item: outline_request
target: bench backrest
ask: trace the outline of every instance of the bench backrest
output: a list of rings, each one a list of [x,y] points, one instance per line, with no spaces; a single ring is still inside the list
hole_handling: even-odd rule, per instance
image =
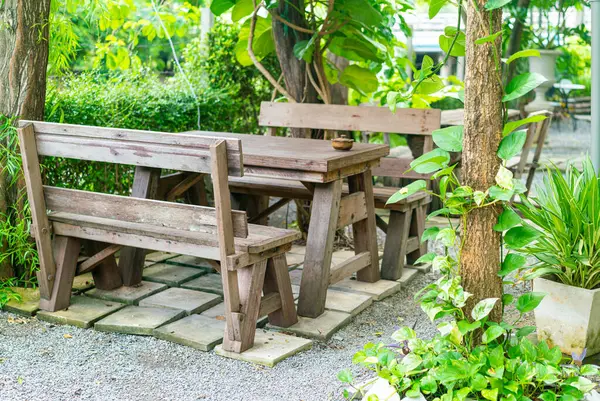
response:
[[[218,236],[222,254],[229,255],[234,253],[234,236],[246,237],[248,233],[246,212],[231,211],[228,183],[228,175],[243,176],[243,158],[240,140],[155,132],[21,121],[19,131],[19,137],[28,196],[32,212],[33,230],[40,253],[40,262],[47,267],[44,271],[53,271],[50,227],[47,211],[112,219],[132,223],[154,225]],[[212,174],[216,208],[187,205],[60,188],[43,186],[38,156],[52,156],[93,161],[186,171],[196,173],[208,173]]]
[[[441,127],[441,111],[436,109],[397,109],[395,113],[385,107],[366,106],[362,107],[337,105],[262,102],[260,111],[259,124],[273,131],[279,127],[317,129],[345,131],[377,132],[424,136],[423,154],[433,149],[432,132]],[[412,172],[406,172],[413,157],[404,158],[386,157],[381,160],[381,165],[373,170],[373,175],[400,178],[429,178],[429,176]]]

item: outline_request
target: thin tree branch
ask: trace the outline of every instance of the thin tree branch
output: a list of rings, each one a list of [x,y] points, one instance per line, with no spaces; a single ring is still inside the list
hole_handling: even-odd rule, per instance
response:
[[[326,104],[328,103],[327,99],[325,95],[322,91],[318,84],[315,81],[310,70],[311,70],[311,65],[308,63],[306,63],[306,67],[307,75],[310,81],[310,82],[317,92],[321,97]]]
[[[271,102],[275,102],[274,101],[278,92],[277,88],[274,88],[272,93]],[[280,84],[283,78],[283,73],[282,73],[277,81],[278,84]]]
[[[269,12],[272,16],[274,18],[278,21],[297,31],[305,33],[312,34],[311,35],[315,33],[313,30],[299,26],[288,21],[282,17],[274,11],[270,10],[268,10]]]

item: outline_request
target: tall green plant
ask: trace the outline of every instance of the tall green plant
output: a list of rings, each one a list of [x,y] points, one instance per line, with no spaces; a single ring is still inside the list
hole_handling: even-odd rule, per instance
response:
[[[589,158],[584,160],[581,172],[571,164],[568,168],[565,175],[556,167],[549,168],[543,180],[543,184],[537,187],[537,194],[531,202],[527,197],[521,197],[522,204],[516,206],[526,220],[522,220],[514,215],[515,226],[508,230],[505,237],[507,246],[536,259],[537,263],[530,268],[522,269],[523,278],[528,279],[548,275],[567,285],[588,289],[598,288],[600,284],[600,190],[599,179]],[[520,239],[523,232],[535,241],[523,245]]]

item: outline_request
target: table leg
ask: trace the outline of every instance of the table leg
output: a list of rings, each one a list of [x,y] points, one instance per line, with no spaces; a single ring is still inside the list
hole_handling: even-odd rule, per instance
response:
[[[144,265],[146,250],[138,248],[134,248],[128,247],[121,250],[119,261],[119,267],[121,274],[123,285],[128,286],[133,286],[139,284],[142,280],[142,273]],[[160,169],[143,167],[137,166],[135,172],[134,180],[131,197],[154,199],[157,193],[161,170]]]
[[[304,264],[298,303],[298,315],[315,318],[324,313],[327,290],[329,284],[331,263],[335,233],[337,226],[342,190],[342,180],[338,180],[325,184],[316,184],[312,205],[312,210],[309,227]]]
[[[374,200],[371,171],[368,170],[362,173],[348,177],[349,191],[352,193],[363,191],[365,195],[367,214],[367,218],[353,224],[353,232],[355,252],[357,254],[367,251],[371,254],[371,264],[357,272],[357,280],[367,282],[375,282],[380,279],[376,224]]]

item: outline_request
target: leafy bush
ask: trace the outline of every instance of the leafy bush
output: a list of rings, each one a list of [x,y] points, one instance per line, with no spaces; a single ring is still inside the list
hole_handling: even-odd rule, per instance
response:
[[[563,54],[557,59],[557,72],[559,79],[568,79],[575,83],[584,85],[585,89],[581,91],[577,91],[574,95],[591,96],[591,46],[579,37],[571,37],[566,39],[566,43],[562,50]]]
[[[538,186],[533,202],[522,196],[522,205],[515,205],[528,222],[524,221],[509,230],[506,235],[507,245],[535,258],[539,261],[529,270],[525,270],[524,278],[529,279],[545,275],[551,275],[564,284],[587,289],[599,288],[600,283],[600,191],[599,179],[589,158],[583,162],[582,172],[570,164],[565,177],[557,167],[549,168],[542,185]],[[514,234],[526,232],[534,241],[522,246]]]
[[[389,345],[370,343],[354,355],[353,362],[376,372],[378,376],[387,380],[401,396],[444,401],[463,401],[467,399],[516,401],[538,399],[544,401],[568,401],[581,399],[596,386],[588,377],[598,376],[598,368],[592,365],[581,366],[580,362],[564,366],[565,359],[558,347],[550,348],[544,340],[535,345],[526,337],[536,329],[529,326],[517,328],[516,323],[521,320],[524,314],[533,310],[541,301],[544,294],[530,293],[522,295],[515,301],[511,295],[504,295],[502,301],[504,306],[514,303],[520,314],[514,323],[488,321],[488,316],[499,300],[495,298],[484,299],[473,308],[470,318],[464,315],[463,309],[469,296],[460,285],[460,278],[448,274],[422,290],[421,305],[432,321],[440,321],[437,326],[440,333],[430,340],[420,339],[410,327],[402,327],[391,336],[398,343]],[[352,377],[347,370],[337,376],[344,381],[351,382]]]

